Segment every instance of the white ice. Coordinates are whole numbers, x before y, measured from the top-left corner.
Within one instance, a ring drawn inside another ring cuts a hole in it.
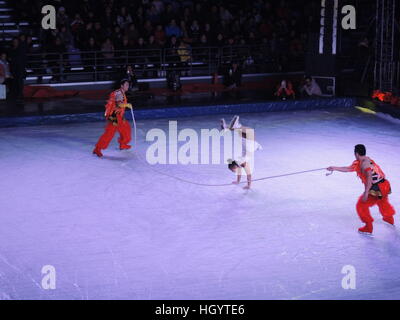
[[[374,217],[374,238],[361,235],[356,231],[362,225],[355,211],[355,204],[364,187],[354,174],[335,173],[328,178],[323,171],[256,182],[249,193],[237,186],[219,187],[205,187],[188,184],[160,174],[139,160],[138,154],[143,157],[149,143],[145,141],[145,133],[152,128],[167,129],[168,119],[138,121],[138,147],[128,151],[118,151],[116,138],[101,160],[90,153],[103,129],[103,123],[89,123],[0,129],[0,299],[400,299],[400,230],[384,224],[376,208],[371,209]],[[383,168],[392,184],[391,203],[400,210],[400,126],[359,110],[331,110],[252,114],[241,114],[242,124],[256,129],[256,140],[262,144],[263,150],[256,153],[256,178],[336,165],[350,165],[353,160],[353,146],[358,143],[365,143],[370,156]],[[155,169],[193,181],[212,184],[231,182],[235,176],[222,165],[157,165]],[[178,129],[191,128],[197,130],[218,127],[220,118],[230,115],[178,119]],[[56,290],[42,289],[42,268],[50,264],[56,269]],[[342,289],[342,268],[347,265],[355,266],[356,274],[356,289]]]

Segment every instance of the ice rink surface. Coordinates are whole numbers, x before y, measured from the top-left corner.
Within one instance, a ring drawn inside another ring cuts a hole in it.
[[[355,211],[355,203],[364,188],[354,173],[335,173],[328,178],[323,171],[256,182],[248,193],[238,186],[218,187],[204,187],[185,183],[155,172],[152,168],[192,181],[211,184],[230,183],[235,178],[225,165],[160,165],[152,167],[140,161],[138,154],[143,157],[149,144],[145,139],[146,132],[153,128],[168,129],[168,119],[138,121],[138,145],[130,151],[119,151],[116,138],[101,159],[90,154],[103,129],[104,123],[87,123],[51,126],[7,128],[0,129],[0,299],[400,299],[400,231],[383,223],[376,207],[372,210],[375,221],[373,238],[358,234],[357,229],[362,225]],[[243,125],[255,128],[257,141],[262,144],[263,150],[256,153],[256,178],[336,165],[350,165],[354,159],[353,146],[361,142],[367,146],[368,155],[382,167],[392,185],[391,203],[400,211],[400,125],[354,109],[330,111],[307,111],[240,115]],[[219,115],[178,119],[178,129],[191,128],[197,130],[218,127]],[[42,289],[42,268],[50,264],[56,269],[56,290]],[[342,289],[342,268],[347,265],[355,266],[356,274],[356,289]]]

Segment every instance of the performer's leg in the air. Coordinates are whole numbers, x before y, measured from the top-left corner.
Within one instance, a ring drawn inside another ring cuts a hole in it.
[[[239,120],[239,116],[234,116],[228,127],[224,119],[221,119],[221,130],[230,130],[238,134],[242,142],[242,150],[241,154],[236,154],[233,159],[228,159],[228,168],[237,175],[237,180],[232,183],[239,184],[241,180],[242,170],[243,168],[245,172],[247,177],[247,184],[243,189],[250,189],[251,185],[252,173],[252,166],[251,164],[254,160],[254,152],[262,148],[254,139],[254,129],[242,126]]]

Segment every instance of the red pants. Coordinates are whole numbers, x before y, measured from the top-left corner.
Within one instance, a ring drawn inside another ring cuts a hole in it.
[[[131,128],[129,122],[125,120],[119,121],[119,122],[117,126],[113,125],[113,123],[109,121],[107,121],[107,123],[104,134],[100,137],[98,143],[96,144],[96,148],[100,150],[105,149],[106,149],[113,138],[116,132],[118,131],[120,135],[120,137],[118,140],[120,146],[124,146],[128,144],[131,140]]]
[[[362,201],[362,195],[358,201],[356,207],[357,212],[362,222],[367,223],[374,221],[370,213],[369,208],[375,205],[377,205],[382,216],[385,217],[393,216],[395,214],[395,210],[389,202],[388,195],[390,192],[390,185],[387,180],[379,185],[382,194],[382,198],[380,199],[377,197],[369,195],[367,201],[365,202]]]

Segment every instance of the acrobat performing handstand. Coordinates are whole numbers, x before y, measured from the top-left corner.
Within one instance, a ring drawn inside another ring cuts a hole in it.
[[[241,135],[242,145],[242,153],[232,159],[228,159],[228,168],[237,175],[237,180],[232,183],[235,184],[239,184],[241,180],[242,170],[243,168],[245,172],[247,177],[247,184],[243,189],[250,189],[252,180],[252,168],[251,163],[254,159],[254,152],[262,149],[261,145],[254,140],[254,129],[248,127],[242,126],[239,120],[239,116],[235,115],[228,127],[224,119],[221,119],[221,130],[230,130],[237,134]]]
[[[368,234],[372,234],[373,228],[373,221],[369,208],[375,205],[377,205],[384,221],[390,225],[394,225],[394,218],[395,210],[389,202],[388,196],[391,192],[391,186],[385,175],[381,169],[373,160],[366,156],[366,147],[361,144],[355,146],[354,152],[356,159],[351,166],[345,167],[336,167],[332,166],[326,169],[332,172],[333,171],[348,172],[356,172],[358,176],[362,181],[365,186],[365,190],[357,202],[356,209],[361,221],[365,223],[364,227],[359,228],[359,232]]]

